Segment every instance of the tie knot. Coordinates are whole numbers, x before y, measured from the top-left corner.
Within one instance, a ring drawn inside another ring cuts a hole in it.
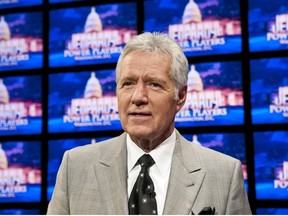
[[[147,169],[151,167],[155,162],[152,157],[148,154],[146,154],[142,155],[138,160],[138,164],[139,163],[141,167],[143,167],[147,168]]]

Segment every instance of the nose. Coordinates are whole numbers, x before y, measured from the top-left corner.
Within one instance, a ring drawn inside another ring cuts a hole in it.
[[[148,103],[148,98],[147,89],[145,85],[146,84],[141,83],[137,83],[137,85],[135,85],[135,87],[131,100],[131,102],[137,106],[140,106]]]

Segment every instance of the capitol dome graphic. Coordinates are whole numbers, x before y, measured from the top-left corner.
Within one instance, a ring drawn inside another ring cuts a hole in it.
[[[93,7],[92,6],[91,11],[87,17],[85,25],[85,29],[84,32],[86,33],[97,32],[101,32],[102,30],[102,22],[97,12],[95,7]]]
[[[202,145],[198,140],[198,139],[197,135],[193,135],[192,138],[192,143],[194,143],[198,145]]]
[[[196,65],[192,65],[190,70],[188,74],[188,80],[187,84],[188,88],[187,87],[187,92],[196,92],[194,91],[198,92],[203,91],[203,82],[201,77],[199,73],[199,72],[196,71],[195,66]]]
[[[7,40],[11,39],[11,34],[10,29],[7,23],[4,18],[4,16],[1,16],[0,21],[0,41],[3,40]]]
[[[202,15],[200,10],[198,6],[194,1],[195,0],[190,0],[186,6],[185,7],[182,19],[182,23],[184,24],[193,23],[197,23],[202,21]]]
[[[84,98],[98,98],[102,97],[102,89],[101,85],[99,81],[96,77],[95,72],[92,72],[90,77],[88,81],[87,82],[84,93]]]
[[[0,104],[5,104],[9,103],[9,94],[7,89],[3,82],[3,79],[0,79]]]
[[[3,169],[7,169],[8,167],[8,161],[5,153],[3,149],[2,150],[2,145],[0,142],[0,170]]]

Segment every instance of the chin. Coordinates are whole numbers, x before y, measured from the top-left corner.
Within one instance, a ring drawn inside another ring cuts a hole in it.
[[[147,128],[139,127],[134,127],[131,129],[132,128],[124,130],[131,136],[138,139],[144,139],[149,138],[151,137],[153,133],[151,132],[151,128],[148,128],[148,131]]]

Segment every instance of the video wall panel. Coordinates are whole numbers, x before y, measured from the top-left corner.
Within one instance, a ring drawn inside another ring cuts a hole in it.
[[[92,64],[115,63],[117,60],[124,46],[130,38],[137,34],[137,21],[136,4],[132,2],[133,3],[123,3],[107,4],[85,7],[59,9],[50,11],[49,47],[49,64],[51,67],[85,65]]]
[[[49,3],[53,4],[55,3],[59,3],[70,2],[81,1],[83,0],[49,0]]]
[[[242,51],[241,44],[242,46],[241,34],[240,1],[219,0],[215,1],[207,0],[187,1],[189,0],[153,0],[151,1],[144,1],[145,10],[144,11],[144,31],[155,31],[164,32],[177,41],[187,56],[198,56],[237,53]]]
[[[288,61],[288,57],[268,58],[263,59],[251,60],[250,64],[251,70],[251,90],[252,122],[255,124],[262,124],[264,123],[269,124],[284,123],[288,123]]]
[[[288,208],[258,208],[256,211],[258,215],[287,215],[288,213]]]
[[[115,70],[101,70],[99,71],[71,72],[55,74],[51,74],[49,77],[49,110],[48,125],[49,132],[70,132],[93,131],[114,130],[116,129],[121,130],[121,126],[118,114],[118,105],[116,95],[116,91]]]
[[[188,90],[187,97],[185,105],[182,108],[176,115],[175,124],[176,127],[186,127],[209,126],[232,125],[241,125],[244,121],[244,102],[243,97],[242,74],[241,61],[232,61],[230,62],[215,62],[192,64],[190,66],[190,70],[188,74]]]
[[[255,132],[254,134],[255,144],[254,142],[255,160],[255,175],[256,183],[255,187],[256,191],[256,198],[261,200],[265,199],[274,200],[287,200],[288,176],[288,131],[267,131],[265,132]]]
[[[0,9],[11,8],[23,7],[28,6],[32,6],[41,5],[43,2],[43,0],[0,0]]]
[[[274,50],[288,50],[288,6],[286,0],[278,0],[274,1],[266,0],[249,0],[249,10],[248,14],[249,18],[249,43],[250,51],[254,52]]]
[[[0,75],[2,71],[27,69],[40,68],[43,66],[43,19],[42,12],[35,11],[35,12],[12,13],[10,14],[1,15],[0,22],[1,29],[0,40]]]
[[[5,210],[0,210],[0,214],[3,215],[39,215],[40,213],[40,209],[3,209]]]
[[[0,136],[7,135],[34,134],[40,134],[42,131],[42,109],[43,111],[42,102],[42,80],[41,76],[37,75],[33,76],[20,76],[0,77]]]
[[[41,186],[42,180],[41,171],[41,142],[37,141],[9,141],[5,142],[1,142],[0,147],[1,164],[0,175],[0,203],[23,202],[27,203],[30,202],[39,202],[41,199]]]

